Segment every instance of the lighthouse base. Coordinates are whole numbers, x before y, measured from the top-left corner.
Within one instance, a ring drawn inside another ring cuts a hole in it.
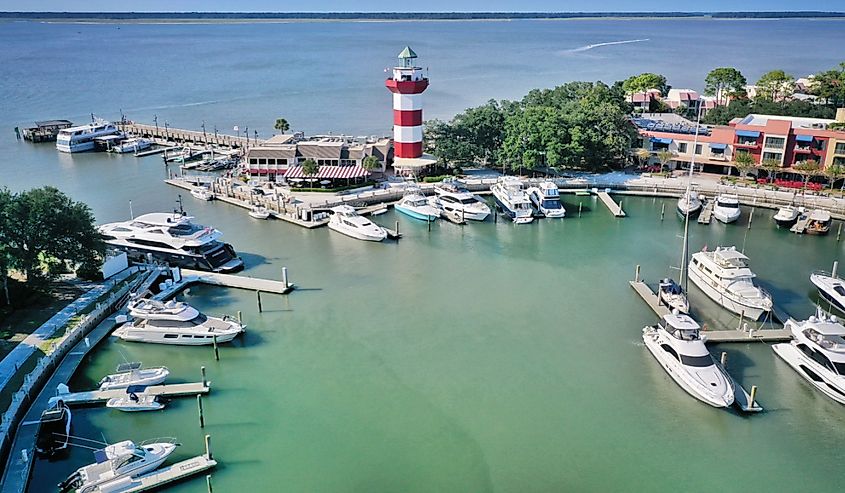
[[[395,158],[393,162],[393,166],[397,175],[408,176],[415,176],[435,166],[437,162],[437,158],[429,154],[424,154],[417,158]]]

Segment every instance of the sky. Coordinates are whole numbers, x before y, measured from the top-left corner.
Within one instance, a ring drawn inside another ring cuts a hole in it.
[[[747,0],[740,2],[733,0],[493,0],[427,0],[420,2],[389,0],[313,0],[309,2],[281,0],[138,0],[116,2],[112,0],[87,0],[83,2],[70,2],[66,0],[37,0],[33,2],[23,2],[19,0],[0,0],[0,11],[108,11],[166,12],[171,11],[207,11],[266,12],[305,11],[309,12],[342,11],[364,12],[369,11],[413,11],[417,12],[432,11],[442,12],[465,11],[504,11],[607,12],[712,11],[781,11],[798,10],[845,11],[845,0],[803,0],[799,3],[792,0]]]

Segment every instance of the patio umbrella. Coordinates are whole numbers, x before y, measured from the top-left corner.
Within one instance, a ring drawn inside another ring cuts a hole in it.
[[[323,180],[319,182],[322,185],[327,185],[331,183],[331,181],[329,180]]]
[[[289,180],[289,181],[298,183],[304,181],[303,179],[299,178],[293,178]]]

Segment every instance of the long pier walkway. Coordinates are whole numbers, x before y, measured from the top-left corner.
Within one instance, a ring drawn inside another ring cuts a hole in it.
[[[605,191],[600,191],[596,193],[599,198],[613,215],[616,217],[625,217],[626,215],[622,208],[620,204],[617,204],[609,194]]]
[[[137,395],[150,395],[164,397],[174,397],[195,396],[198,394],[207,394],[210,390],[210,386],[205,382],[192,382],[190,383],[183,383],[151,386],[144,388],[143,392]],[[116,389],[112,390],[96,390],[58,394],[55,396],[70,406],[77,405],[86,405],[103,403],[112,398],[118,398],[126,395],[126,389]]]
[[[137,123],[129,123],[121,126],[125,132],[136,137],[150,138],[160,143],[171,143],[175,142],[223,146],[234,148],[245,148],[262,144],[265,140],[243,136],[235,136],[205,131],[197,131],[154,125],[149,125]]]
[[[698,218],[697,222],[700,224],[710,225],[711,221],[714,204],[714,200],[709,200],[704,206]]]

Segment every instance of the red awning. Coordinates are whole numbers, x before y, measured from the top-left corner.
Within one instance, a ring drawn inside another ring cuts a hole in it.
[[[285,174],[286,179],[297,178],[333,179],[347,179],[365,177],[370,173],[362,167],[358,166],[339,166],[321,165],[316,175],[308,176],[303,173],[301,166],[291,166]]]

